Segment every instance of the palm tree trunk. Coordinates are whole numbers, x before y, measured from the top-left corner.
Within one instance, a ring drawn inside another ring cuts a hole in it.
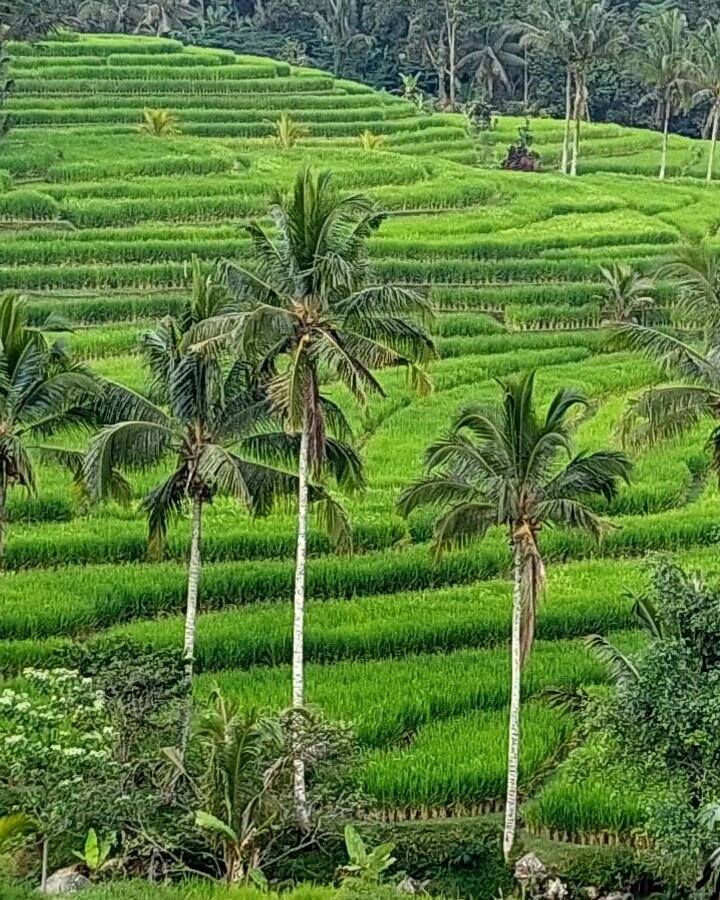
[[[514,844],[517,825],[519,757],[520,739],[521,679],[521,626],[522,604],[522,555],[519,543],[515,541],[514,552],[514,579],[511,642],[511,690],[509,718],[507,787],[503,841],[503,851],[506,862],[509,858]]]
[[[40,889],[41,894],[46,892],[48,876],[48,860],[49,840],[47,836],[44,836],[42,842],[41,880]]]
[[[527,47],[524,51],[523,78],[523,103],[524,109],[526,112],[529,104],[529,77],[527,53]]]
[[[575,97],[574,104],[574,125],[571,167],[570,173],[573,177],[577,175],[577,169],[579,150],[582,113],[583,99],[583,80],[579,72],[576,75]]]
[[[572,72],[570,67],[568,66],[566,74],[566,107],[565,120],[562,149],[561,170],[562,174],[567,174],[568,170],[569,141],[570,137],[571,112],[572,96]]]
[[[5,567],[5,537],[7,512],[6,509],[6,503],[7,497],[5,484],[0,484],[0,571]]]
[[[190,553],[183,653],[186,685],[186,697],[183,705],[180,749],[181,757],[184,758],[189,741],[192,718],[192,685],[194,662],[197,610],[202,564],[201,553],[202,531],[202,516],[203,504],[201,499],[196,497],[193,502]]]
[[[304,622],[305,600],[305,578],[307,539],[308,501],[309,435],[310,427],[309,418],[306,412],[304,417],[301,438],[298,474],[298,527],[294,598],[292,671],[292,706],[295,711],[302,709],[305,703],[304,678]],[[295,757],[293,761],[293,788],[296,816],[301,830],[308,832],[310,824],[308,812],[304,761],[295,738]]]
[[[457,22],[453,12],[451,12],[450,3],[446,0],[445,6],[448,41],[449,64],[448,68],[449,72],[449,93],[450,111],[455,111],[456,93],[456,56],[457,34]]]
[[[709,159],[706,179],[710,183],[713,179],[715,154],[718,136],[718,132],[720,125],[720,103],[715,108],[713,115],[711,138],[711,143],[709,153]]]
[[[669,102],[666,102],[665,108],[663,132],[661,163],[659,175],[659,179],[662,180],[665,178],[667,165],[668,141],[669,135],[669,127],[671,107]]]

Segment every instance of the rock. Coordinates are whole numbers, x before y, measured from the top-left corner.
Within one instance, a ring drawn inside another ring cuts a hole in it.
[[[398,892],[407,895],[415,896],[422,895],[426,895],[429,882],[429,880],[419,880],[406,876],[398,885]]]
[[[583,889],[583,896],[587,898],[587,900],[601,900],[601,896],[600,891],[597,887],[593,886],[588,886]]]
[[[528,853],[519,859],[515,864],[514,875],[516,879],[521,882],[537,881],[544,878],[546,874],[546,868],[539,858],[533,853]]]
[[[78,867],[73,866],[64,869],[60,869],[48,877],[45,892],[46,894],[57,895],[72,894],[84,890],[92,885],[88,878],[78,871]]]
[[[605,896],[602,900],[633,900],[633,897],[631,893],[618,891],[612,893]]]
[[[565,884],[558,878],[552,878],[547,881],[543,895],[546,900],[565,900],[568,896],[568,890]]]

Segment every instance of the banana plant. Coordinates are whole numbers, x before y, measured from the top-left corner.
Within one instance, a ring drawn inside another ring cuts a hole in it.
[[[115,833],[100,837],[94,828],[90,828],[87,834],[84,846],[82,851],[74,851],[74,856],[84,863],[91,875],[99,874],[107,866],[111,852],[116,840]]]
[[[345,826],[344,835],[349,861],[340,871],[341,876],[348,878],[356,877],[374,883],[379,883],[384,872],[394,865],[396,858],[392,856],[395,844],[391,843],[384,843],[369,851],[357,830],[353,825],[349,824]]]

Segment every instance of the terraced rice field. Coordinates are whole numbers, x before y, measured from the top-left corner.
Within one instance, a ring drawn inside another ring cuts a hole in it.
[[[484,146],[469,136],[461,116],[423,114],[402,99],[271,60],[182,47],[172,40],[98,37],[10,47],[17,90],[11,105],[16,127],[0,145],[0,289],[26,293],[34,322],[58,312],[80,325],[66,340],[99,371],[141,390],[145,382],[135,349],[139,333],[162,314],[179,311],[188,288],[191,259],[242,258],[249,244],[241,226],[251,216],[264,214],[271,190],[288,185],[302,163],[332,169],[344,188],[366,191],[389,212],[371,247],[377,276],[425,287],[438,305],[441,359],[433,366],[434,394],[417,399],[396,372],[379,376],[389,395],[353,421],[367,465],[369,489],[349,501],[358,552],[351,562],[333,557],[321,532],[312,532],[307,637],[309,698],[333,715],[353,722],[366,753],[358,779],[390,818],[475,812],[493,808],[503,799],[509,627],[508,553],[501,534],[433,565],[429,553],[430,523],[420,515],[405,524],[394,511],[398,492],[421,470],[422,452],[461,404],[493,396],[495,378],[537,367],[543,397],[568,384],[587,390],[594,403],[577,436],[582,448],[617,444],[616,425],[627,400],[663,376],[653,365],[605,348],[598,266],[618,259],[648,273],[687,237],[719,243],[720,189],[687,176],[662,185],[647,177],[657,166],[658,135],[588,125],[579,179],[505,172],[478,165],[488,148],[496,156],[515,133],[518,121],[500,120]],[[540,614],[538,644],[527,675],[521,780],[533,827],[569,833],[628,832],[638,821],[634,806],[620,816],[604,801],[602,786],[542,783],[567,746],[573,722],[542,702],[545,687],[599,684],[607,675],[578,639],[590,631],[610,632],[628,648],[637,644],[625,589],[643,583],[643,557],[662,549],[711,571],[717,567],[718,501],[699,434],[638,457],[635,481],[605,510],[620,527],[599,547],[576,535],[548,531],[542,541],[551,572],[548,599]],[[179,644],[185,585],[186,523],[171,532],[167,562],[145,561],[145,525],[137,511],[112,505],[86,510],[75,501],[66,472],[44,464],[37,498],[13,494],[0,623],[0,666],[9,675],[29,663],[45,663],[66,641],[122,634],[154,647]],[[294,523],[290,513],[251,523],[231,502],[218,502],[207,514],[203,609],[198,628],[198,695],[215,683],[255,704],[288,703]],[[137,133],[144,106],[174,111],[182,134],[159,138]],[[672,171],[689,176],[704,171],[702,143],[673,138]],[[293,149],[280,150],[273,140],[276,119],[286,111],[308,131]],[[561,123],[534,122],[539,150],[549,165],[557,155]],[[673,285],[659,283],[657,319],[675,325]],[[363,151],[358,136],[365,128],[387,137],[380,150]],[[138,497],[155,479],[152,473],[134,480]]]

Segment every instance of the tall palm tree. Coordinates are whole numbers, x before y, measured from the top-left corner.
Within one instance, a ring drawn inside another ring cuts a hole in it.
[[[571,456],[572,414],[574,407],[588,405],[585,396],[569,387],[556,393],[543,418],[538,412],[534,395],[535,375],[531,372],[518,381],[501,382],[502,404],[469,407],[459,412],[449,433],[428,448],[426,456],[427,475],[406,489],[399,500],[400,513],[407,515],[420,506],[431,505],[440,512],[435,527],[436,554],[483,537],[493,525],[505,528],[513,555],[513,594],[511,648],[512,670],[509,726],[507,795],[503,848],[507,859],[512,850],[517,824],[521,686],[521,669],[529,658],[534,636],[536,607],[545,585],[545,569],[537,538],[542,527],[555,525],[580,529],[599,538],[609,526],[586,503],[592,496],[614,497],[620,480],[628,480],[631,466],[624,453],[608,450]]]
[[[35,494],[37,482],[33,453],[63,460],[64,452],[43,445],[43,441],[54,434],[91,426],[94,420],[94,404],[99,381],[84,368],[74,363],[66,347],[59,342],[49,343],[44,331],[68,327],[48,320],[42,331],[28,324],[26,303],[20,298],[8,294],[0,300],[0,568],[4,563],[8,494],[13,487],[21,487],[31,494]]]
[[[167,409],[140,395],[126,392],[119,396],[110,391],[105,398],[116,424],[109,425],[92,439],[83,466],[84,483],[94,499],[129,495],[129,486],[119,470],[147,470],[166,460],[173,462],[172,472],[145,496],[141,504],[148,520],[150,553],[156,557],[162,554],[169,524],[189,505],[191,512],[191,536],[183,651],[189,696],[183,710],[180,746],[181,756],[185,751],[189,737],[196,623],[201,574],[203,509],[219,495],[231,496],[244,504],[253,515],[266,515],[278,499],[295,496],[299,487],[296,475],[256,460],[269,446],[276,454],[283,450],[286,459],[297,458],[296,448],[286,443],[270,407],[266,386],[259,382],[248,364],[238,360],[228,367],[220,357],[204,355],[194,350],[177,322],[165,319],[155,332],[146,335],[143,344],[155,395],[167,404]],[[333,539],[338,545],[346,545],[349,539],[347,521],[326,490],[311,485],[308,500],[318,504]],[[338,442],[328,440],[330,468],[346,477],[346,470],[356,473],[361,465],[352,450]],[[198,309],[191,303],[183,318],[189,322]]]
[[[589,99],[588,78],[594,67],[603,60],[616,58],[624,50],[627,40],[628,24],[622,11],[609,0],[570,0],[571,29],[573,48],[573,66],[575,77],[575,95],[573,105],[574,125],[570,174],[576,176],[580,144],[581,123],[587,112]]]
[[[518,28],[521,32],[520,43],[523,48],[535,48],[546,52],[560,60],[565,69],[565,119],[560,167],[562,174],[567,174],[568,170],[571,122],[572,118],[573,86],[575,78],[570,8],[570,0],[535,0],[529,8],[527,20],[518,22]]]
[[[531,21],[523,25],[523,41],[525,45],[548,50],[562,60],[566,67],[566,121],[564,138],[562,172],[567,173],[570,123],[574,122],[570,163],[570,174],[576,176],[580,144],[581,124],[587,111],[589,96],[588,78],[595,66],[603,60],[616,57],[626,47],[628,27],[624,14],[611,0],[537,0],[531,8]]]
[[[644,311],[653,307],[655,302],[651,293],[655,285],[654,278],[644,276],[631,266],[621,263],[614,263],[607,267],[601,266],[600,271],[603,281],[604,292],[596,296],[602,303],[602,316],[605,323],[637,322]]]
[[[616,327],[613,341],[616,346],[634,350],[659,363],[668,375],[683,382],[649,388],[629,404],[621,424],[621,432],[624,442],[630,446],[650,446],[685,434],[703,420],[709,420],[711,427],[708,443],[713,455],[713,466],[720,476],[720,255],[703,247],[688,247],[664,267],[661,273],[673,277],[679,286],[680,308],[692,322],[701,322],[704,328],[703,346],[699,348],[677,337],[652,328],[630,323]]]
[[[691,83],[695,92],[693,102],[709,101],[710,105],[709,123],[710,127],[710,147],[706,179],[709,183],[713,178],[715,155],[720,124],[720,23],[712,23],[708,21],[692,37],[692,60],[690,74]]]
[[[666,174],[669,128],[672,115],[688,104],[688,92],[691,75],[687,17],[676,8],[644,20],[639,28],[641,44],[637,54],[637,72],[649,90],[649,95],[656,101],[656,114],[663,133],[662,151],[659,178],[664,179]]]
[[[290,196],[277,195],[270,208],[276,235],[255,222],[248,226],[255,253],[248,267],[225,262],[226,283],[241,312],[217,319],[219,331],[269,377],[269,394],[273,410],[283,418],[288,433],[299,436],[299,511],[294,606],[292,683],[294,709],[304,706],[304,623],[308,477],[311,472],[319,478],[329,457],[328,428],[350,432],[341,408],[321,396],[323,381],[339,382],[361,406],[369,395],[385,393],[373,370],[399,366],[407,368],[411,382],[421,392],[431,387],[420,366],[434,356],[434,343],[425,326],[433,315],[428,300],[406,287],[376,283],[371,279],[366,239],[380,226],[383,216],[365,196],[342,196],[335,188],[330,173],[315,174],[305,168],[299,172]],[[304,763],[300,756],[295,760],[294,791],[298,820],[303,828],[308,824]],[[357,471],[349,467],[345,479],[349,486],[357,479]],[[212,327],[200,330],[210,336]]]

